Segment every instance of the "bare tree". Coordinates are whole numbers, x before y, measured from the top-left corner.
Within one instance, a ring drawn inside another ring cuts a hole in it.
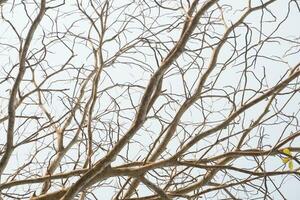
[[[0,199],[30,199],[34,200],[57,199],[63,200],[80,199],[136,199],[287,199],[292,189],[287,190],[287,184],[292,188],[299,183],[300,173],[300,99],[300,36],[298,26],[300,8],[298,0],[243,0],[239,1],[215,0],[126,0],[122,1],[112,0],[71,1],[57,0],[16,0],[12,1],[0,1],[1,14],[0,39],[0,131],[1,135],[0,148]]]

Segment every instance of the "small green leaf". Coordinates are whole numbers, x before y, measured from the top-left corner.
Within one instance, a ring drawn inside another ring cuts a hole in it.
[[[282,158],[282,162],[285,164],[287,164],[290,159],[291,158]]]
[[[288,154],[286,155],[291,155],[291,153],[289,149],[288,148],[284,148],[286,149],[283,149],[283,153]]]
[[[292,170],[293,170],[294,166],[293,168],[293,161],[291,159],[288,164],[289,169]]]

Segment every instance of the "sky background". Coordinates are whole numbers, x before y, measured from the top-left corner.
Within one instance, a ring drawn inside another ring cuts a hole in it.
[[[286,0],[280,0],[268,7],[272,12],[256,12],[247,17],[246,21],[251,28],[252,32],[247,33],[244,26],[237,28],[234,33],[239,36],[236,41],[232,40],[222,48],[217,67],[208,83],[213,81],[227,59],[234,55],[232,45],[236,42],[237,48],[242,49],[247,44],[259,44],[259,40],[271,35],[275,39],[265,43],[259,51],[259,57],[251,59],[257,52],[257,48],[249,49],[247,62],[253,74],[247,74],[247,88],[256,90],[259,85],[256,77],[262,79],[265,71],[266,76],[263,82],[265,89],[272,87],[282,78],[289,69],[299,62],[299,53],[289,54],[299,50],[299,41],[298,46],[294,43],[295,39],[300,37],[299,21],[300,17],[299,11],[295,3],[290,3]],[[101,122],[94,124],[95,129],[99,130],[99,134],[95,134],[95,140],[104,140],[100,132],[107,129],[109,125],[114,130],[118,129],[117,119],[122,125],[119,131],[121,135],[129,128],[135,113],[133,109],[121,112],[121,117],[111,112],[101,112],[105,109],[114,110],[115,105],[111,104],[112,97],[117,99],[118,105],[124,108],[139,104],[144,87],[133,87],[127,90],[126,85],[130,84],[146,86],[149,79],[158,66],[152,50],[147,45],[141,46],[119,58],[117,62],[105,69],[100,81],[100,87],[110,92],[102,92],[97,103],[95,110],[99,111]],[[53,42],[55,37],[54,31],[62,32],[78,19],[70,31],[76,34],[86,35],[90,25],[78,11],[72,2],[68,2],[58,10],[48,11],[35,35],[31,48],[31,52],[37,52],[41,47],[42,27],[47,37],[43,42],[49,44],[49,52],[44,59],[48,62],[43,62],[36,68],[35,75],[37,80],[43,80],[45,73],[52,73],[61,67],[69,58],[71,54],[67,46],[74,46],[76,56],[71,62],[74,68],[85,65],[79,77],[84,79],[88,73],[93,68],[94,62],[91,52],[91,46],[82,39],[69,35],[65,43]],[[184,19],[177,17],[183,14],[185,10],[159,12],[155,7],[150,9],[141,1],[115,1],[114,5],[120,9],[108,17],[109,30],[106,34],[106,39],[117,32],[124,24],[124,20],[134,16],[137,20],[132,20],[128,26],[128,30],[121,34],[119,38],[106,43],[103,47],[104,60],[108,60],[117,53],[122,46],[129,42],[134,41],[145,31],[145,27],[151,27],[156,36],[150,37],[154,41],[156,37],[166,42],[155,47],[161,49],[160,53],[163,58],[180,35],[180,29],[166,27],[171,23],[175,26]],[[196,61],[198,65],[189,69],[185,75],[186,88],[182,85],[183,80],[177,73],[180,68],[187,69],[193,58],[186,54],[182,55],[166,74],[163,89],[172,94],[173,102],[164,107],[161,116],[166,121],[170,121],[185,98],[178,96],[188,89],[193,91],[199,77],[199,66],[206,66],[211,54],[211,49],[207,48]],[[0,28],[0,79],[1,83],[0,92],[0,117],[6,115],[9,90],[13,84],[13,80],[1,81],[18,61],[18,51],[5,44],[9,44],[18,47],[19,43],[16,35],[6,22],[2,20]],[[45,87],[66,89],[65,93],[57,93],[45,96],[48,101],[44,106],[58,118],[64,114],[66,107],[70,106],[71,102],[66,96],[73,96],[78,93],[79,89],[74,79],[78,72],[72,69],[70,64],[70,69],[58,74],[45,84]],[[51,156],[50,147],[54,136],[50,135],[41,142],[30,143],[19,147],[15,150],[6,172],[14,171],[22,165],[39,146],[48,146],[36,156],[36,163],[41,162],[46,166]],[[129,144],[122,152],[123,156],[129,148],[128,158],[135,159],[147,155],[148,148],[155,139],[162,127],[157,121],[151,120],[146,122],[142,131],[137,134],[133,139],[141,143]],[[216,82],[215,87],[228,93],[233,92],[231,86],[237,86],[241,80],[241,73],[245,66],[244,57],[240,56],[235,61],[227,65],[225,70]],[[192,106],[182,118],[182,124],[191,122],[196,125],[186,125],[184,130],[179,127],[177,132],[184,132],[167,147],[166,155],[176,153],[181,141],[200,130],[194,128],[204,119],[197,106]],[[30,20],[24,11],[24,6],[17,0],[14,5],[10,1],[4,6],[2,11],[5,16],[15,27],[20,36],[24,38],[28,30]],[[266,125],[263,129],[254,129],[254,135],[262,131],[269,137],[264,138],[263,143],[268,144],[274,144],[283,132],[285,137],[298,129],[297,122],[287,118],[282,118],[274,125],[270,126]],[[295,177],[289,176],[283,181],[281,176],[271,178],[275,182],[282,183],[281,190],[288,200],[295,200],[299,198],[300,183]],[[215,121],[221,120],[225,117],[217,112],[224,109],[224,116],[230,112],[230,104],[223,100],[207,99],[206,105],[212,112],[207,116],[209,120]],[[247,1],[234,1],[234,3],[224,0],[219,3],[228,8],[228,12],[224,15],[225,21],[229,25],[239,17]],[[252,119],[259,114],[267,102],[263,102],[248,111],[244,118],[245,120],[235,127],[235,131],[241,130],[249,125]],[[40,127],[32,121],[27,123],[16,134],[16,144]],[[285,113],[294,113],[299,111],[299,102],[300,96],[298,92],[284,109]],[[110,199],[110,195],[114,193],[112,189],[104,186],[111,184],[117,184],[117,180],[112,180],[98,190],[94,192],[105,199]],[[224,30],[224,26],[208,27],[208,32],[216,34],[206,38],[208,42],[214,43]],[[18,113],[24,113],[35,116],[41,116],[40,112],[36,105],[30,105],[18,109]],[[24,94],[32,89],[31,81],[32,73],[26,72],[21,88]],[[271,170],[281,165],[281,160],[277,157],[272,157],[267,160],[265,167]],[[65,162],[71,161],[78,151],[84,151],[85,147],[80,143],[64,158]],[[26,1],[26,7],[32,18],[36,14],[34,1]],[[194,38],[189,41],[187,45],[190,50],[199,48],[199,37]],[[246,166],[253,161],[238,159],[233,163],[237,166]],[[29,169],[39,175],[44,173],[40,166],[34,166],[34,161]],[[157,109],[170,100],[163,97],[153,106]],[[1,124],[0,133],[4,140],[7,126],[7,122]],[[216,137],[212,137],[205,141],[201,141],[196,149],[209,144]],[[285,103],[287,97],[281,97],[276,103],[279,108]],[[179,3],[175,1],[166,1],[165,5],[177,7]],[[71,170],[72,165],[66,164],[57,171]],[[206,19],[201,19],[198,31],[203,30]],[[265,35],[259,34],[260,20],[264,21],[262,28]],[[221,146],[211,151],[212,156],[222,150]],[[277,199],[282,199],[278,192],[274,192],[272,198]],[[104,152],[100,152],[92,159],[96,160],[102,157]],[[245,94],[248,99],[255,93],[250,90]],[[300,146],[300,139],[293,141],[293,146]],[[124,162],[122,158],[118,157],[114,165]],[[256,146],[260,139],[252,139],[252,145]],[[55,15],[59,21],[57,26],[52,22]],[[212,95],[221,91],[215,90],[204,95]],[[17,72],[17,66],[12,71],[11,75],[15,76]],[[122,4],[133,3],[124,10]],[[224,130],[224,137],[232,132],[229,126],[228,133]],[[38,58],[44,56],[41,52],[34,55]],[[115,140],[120,136],[112,133],[112,138]],[[120,87],[109,89],[112,85],[120,85]],[[253,1],[253,5],[261,3],[259,1]],[[242,99],[241,95],[237,95],[236,99]],[[152,194],[144,188],[146,194]],[[92,10],[85,10],[92,15]],[[18,124],[25,123],[19,119]],[[165,27],[166,31],[158,32]],[[284,21],[278,29],[278,24]],[[38,184],[32,187],[40,188]],[[194,171],[190,173],[199,173],[199,171]],[[237,198],[251,198],[242,196]],[[54,5],[58,2],[50,2]],[[153,2],[148,3],[153,6]],[[21,176],[17,179],[25,178]]]

